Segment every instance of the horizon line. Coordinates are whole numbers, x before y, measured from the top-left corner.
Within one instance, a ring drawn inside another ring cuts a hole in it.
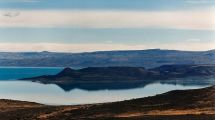
[[[154,48],[150,49],[143,49],[131,50],[127,49],[126,51],[126,49],[122,50],[106,50],[90,51],[76,52],[60,51],[45,51],[47,50],[41,51],[0,51],[0,53],[71,53],[75,54],[84,53],[90,53],[105,52],[116,52],[131,51],[148,51],[153,50],[168,51],[177,51],[192,52],[203,52],[214,51],[215,49],[214,47],[214,49],[202,50],[186,50],[170,49],[165,49],[157,48]]]

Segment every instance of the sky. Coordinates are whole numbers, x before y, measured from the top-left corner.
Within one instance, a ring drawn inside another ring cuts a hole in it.
[[[117,50],[132,50],[155,49],[168,49],[183,50],[198,51],[215,49],[215,0],[0,0],[0,51],[6,52],[35,51],[71,52],[87,52],[94,51]]]

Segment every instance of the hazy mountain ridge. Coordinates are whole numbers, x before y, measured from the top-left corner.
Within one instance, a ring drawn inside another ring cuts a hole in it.
[[[205,51],[186,51],[168,50],[153,49],[149,50],[141,50],[119,51],[104,51],[96,52],[74,53],[64,53],[46,52],[48,51],[42,52],[22,52],[16,53],[4,52],[0,52],[0,66],[10,66],[31,67],[62,67],[66,66],[82,68],[80,67],[95,67],[118,66],[124,66],[143,67],[150,68],[157,67],[162,65],[171,64],[215,64],[215,50]]]

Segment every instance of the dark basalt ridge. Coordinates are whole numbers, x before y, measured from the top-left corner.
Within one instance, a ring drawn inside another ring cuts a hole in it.
[[[143,67],[90,67],[77,70],[72,69],[70,68],[66,68],[59,73],[55,75],[46,75],[37,77],[29,78],[25,78],[21,80],[28,80],[44,82],[57,82],[61,83],[68,82],[111,82],[134,81],[161,80],[178,78],[193,77],[215,77],[215,65],[162,65],[164,66],[154,68],[152,69],[146,69]]]

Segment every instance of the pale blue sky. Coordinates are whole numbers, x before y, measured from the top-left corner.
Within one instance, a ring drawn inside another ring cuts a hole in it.
[[[79,52],[85,51],[108,50],[112,50],[109,46],[114,45],[113,50],[117,49],[119,45],[119,49],[141,49],[156,48],[169,49],[202,50],[213,49],[215,40],[214,29],[214,10],[215,0],[0,0],[0,51],[41,51],[45,50]],[[61,44],[61,47],[57,46],[57,48],[43,47],[49,43]],[[92,44],[104,46],[103,50],[99,47],[91,50]],[[31,45],[33,46],[25,49],[24,50],[22,45]],[[80,49],[77,47],[73,49],[72,46],[80,44]],[[34,44],[45,44],[40,47],[40,45],[34,46]],[[108,43],[108,47],[104,45]],[[65,45],[64,49],[61,48]]]
[[[0,7],[3,8],[10,8],[15,9],[13,8],[20,9],[121,9],[128,10],[126,9],[139,10],[162,10],[189,9],[207,7],[211,7],[215,4],[214,0],[1,0],[0,3]]]
[[[162,42],[163,43],[167,43],[172,42],[170,43],[179,42],[185,42],[190,40],[191,39],[196,39],[203,40],[206,42],[210,42],[214,40],[214,31],[206,30],[184,30],[162,29],[86,29],[80,28],[82,29],[62,28],[55,29],[49,28],[38,28],[34,29],[30,28],[11,28],[5,29],[0,28],[0,35],[2,39],[0,39],[0,42],[10,41],[13,42],[51,42],[49,41],[53,42],[78,43],[113,43],[136,44],[141,44],[153,42],[156,43]]]

